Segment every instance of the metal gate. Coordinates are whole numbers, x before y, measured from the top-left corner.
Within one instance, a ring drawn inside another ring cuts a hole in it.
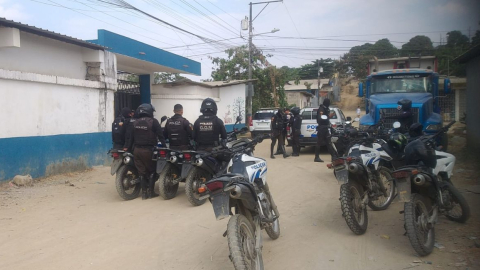
[[[445,96],[444,91],[443,89],[439,89],[439,93],[438,102],[440,110],[440,113],[442,117],[443,121],[447,123],[456,119],[455,104],[455,89],[451,89],[451,90],[450,94],[446,95]]]
[[[118,84],[114,99],[115,113],[116,116],[120,114],[122,108],[127,107],[134,110],[139,106],[141,102],[140,95],[140,84],[137,82],[128,81],[124,80],[117,80],[117,84]]]

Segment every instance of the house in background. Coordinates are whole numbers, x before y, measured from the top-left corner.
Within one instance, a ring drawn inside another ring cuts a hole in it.
[[[422,56],[420,57],[403,57],[384,59],[375,59],[369,60],[368,69],[368,74],[372,74],[373,72],[377,72],[385,70],[404,69],[430,69],[436,72],[438,65],[438,61],[435,56]]]
[[[480,98],[480,45],[477,45],[454,60],[466,64],[467,82],[467,89],[466,94],[467,98],[466,105],[466,113],[468,117],[466,118],[467,132],[467,142],[468,146],[476,150],[480,150],[480,108],[479,104]]]
[[[320,79],[320,81],[317,79],[312,79],[310,80],[300,80],[298,84],[295,84],[295,81],[290,81],[285,84],[284,89],[286,98],[288,104],[294,104],[299,107],[302,108],[314,106],[318,106],[318,101],[319,93],[318,89],[322,89],[323,86],[329,84],[329,79]]]
[[[8,180],[18,174],[22,175],[29,174],[34,178],[83,169],[95,165],[108,164],[109,158],[107,152],[111,147],[111,125],[115,117],[114,108],[124,106],[128,99],[118,99],[118,92],[117,70],[140,74],[140,82],[136,87],[139,102],[150,102],[151,75],[155,72],[174,72],[200,75],[200,63],[185,58],[111,32],[100,30],[96,44],[20,23],[0,18],[0,107],[7,116],[3,117],[0,132],[0,181]]]
[[[236,120],[236,117],[240,115],[242,117],[242,121],[239,126],[245,125],[245,97],[246,85],[250,80],[241,80],[222,82],[223,81],[203,82],[197,82],[187,79],[177,80],[179,81],[157,84],[153,85],[151,95],[153,105],[155,106],[157,115],[166,115],[170,117],[173,115],[173,108],[176,103],[182,104],[184,111],[184,117],[193,124],[201,114],[200,109],[202,101],[206,98],[211,98],[216,101],[218,109],[217,115],[225,124],[227,131],[231,131]]]

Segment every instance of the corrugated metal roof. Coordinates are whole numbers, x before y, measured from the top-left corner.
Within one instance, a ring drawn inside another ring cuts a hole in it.
[[[318,79],[312,79],[308,80],[300,80],[300,82],[297,86],[295,83],[295,81],[291,81],[287,82],[288,83],[284,85],[284,89],[285,91],[304,90],[308,90],[308,89],[305,84],[306,83],[311,84],[310,90],[313,90],[318,89]],[[322,85],[327,84],[329,83],[329,79],[320,79],[320,87],[322,87]]]
[[[79,39],[57,33],[47,30],[24,24],[3,18],[0,17],[0,26],[20,29],[18,30],[41,36],[60,41],[79,46],[97,50],[105,50],[106,48],[102,46],[95,44]]]

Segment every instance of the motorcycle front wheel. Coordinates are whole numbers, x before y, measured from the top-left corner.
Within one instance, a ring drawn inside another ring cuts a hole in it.
[[[168,162],[167,162],[159,177],[159,193],[162,198],[166,200],[167,200],[171,199],[175,197],[177,193],[179,185],[179,183],[173,184],[172,183],[174,179],[174,176],[179,177],[179,173],[176,167],[170,163]]]
[[[365,233],[367,229],[368,225],[368,219],[367,210],[366,206],[362,204],[363,189],[360,185],[354,182],[350,182],[341,185],[340,190],[340,199],[342,212],[348,226],[355,234],[360,235]]]
[[[194,206],[198,206],[203,205],[206,201],[206,199],[201,200],[199,199],[200,195],[198,192],[198,189],[204,181],[202,179],[208,180],[205,174],[207,174],[208,173],[204,172],[196,167],[195,167],[190,170],[190,171],[187,176],[185,182],[185,191],[188,201]]]
[[[435,239],[435,232],[434,225],[427,222],[430,217],[429,213],[431,212],[430,200],[419,194],[411,194],[411,202],[406,202],[404,206],[404,215],[406,232],[412,246],[417,253],[421,256],[425,256],[429,254],[433,251]]]
[[[132,166],[128,166],[122,165],[116,174],[116,183],[115,181],[117,191],[121,198],[125,200],[132,200],[138,197],[141,190],[140,184],[138,183],[131,185],[131,182],[139,177],[136,168]]]
[[[256,241],[255,236],[255,230],[250,221],[243,215],[238,214],[231,217],[227,226],[227,236],[230,254],[230,257],[236,270],[263,270],[263,261],[261,252],[257,253],[255,249],[255,245]]]
[[[381,183],[378,183],[379,188],[386,190],[387,196],[386,198],[384,195],[378,196],[376,200],[369,200],[368,205],[372,210],[377,211],[383,210],[387,209],[393,200],[395,195],[395,182],[390,180],[393,178],[390,170],[384,167],[379,167],[378,171],[380,178]],[[382,192],[383,195],[383,191]]]
[[[444,198],[444,204],[447,200],[449,204],[449,210],[444,214],[447,218],[453,221],[461,223],[465,223],[469,219],[470,215],[470,209],[468,204],[466,200],[460,192],[450,183],[446,183],[445,187],[442,191],[446,195]]]

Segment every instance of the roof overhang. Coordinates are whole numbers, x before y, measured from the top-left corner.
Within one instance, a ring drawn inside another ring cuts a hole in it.
[[[116,54],[117,58],[117,64],[118,70],[136,74],[149,74],[155,72],[163,72],[187,74],[197,75],[201,75],[201,64],[193,60],[169,52],[152,46],[109,31],[102,29],[98,31],[98,39],[94,40],[89,40],[89,42],[106,47],[108,51]]]
[[[223,81],[203,82],[199,82],[193,81],[189,79],[181,79],[173,82],[161,83],[160,83],[156,85],[161,85],[165,87],[175,87],[185,85],[194,85],[203,87],[208,88],[214,88],[223,87],[242,84],[247,84],[247,83],[256,81],[256,79],[248,80],[240,80],[221,82]]]
[[[399,57],[395,58],[379,59],[376,61],[381,62],[385,62],[398,61],[415,60],[419,60],[434,59],[437,57],[433,56],[422,56],[420,57]],[[371,63],[375,62],[374,58],[368,61]]]
[[[471,59],[475,57],[480,56],[480,45],[477,45],[455,59],[454,60],[455,62],[464,63],[468,62]]]

